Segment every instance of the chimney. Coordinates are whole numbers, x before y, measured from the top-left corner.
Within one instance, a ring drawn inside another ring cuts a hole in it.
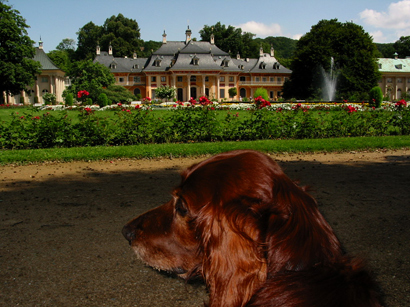
[[[396,51],[394,54],[394,58],[397,59],[398,59],[398,53]]]
[[[162,36],[163,36],[163,44],[166,44],[167,42],[166,36],[167,36],[165,32],[165,29],[164,32]]]
[[[186,42],[184,43],[188,44],[191,39],[191,35],[192,33],[188,25],[188,29],[186,31]]]
[[[274,57],[274,49],[272,44],[271,47],[270,53],[271,57]]]
[[[264,53],[263,51],[263,47],[261,45],[260,50],[260,56],[262,57]]]
[[[215,41],[214,34],[211,34],[210,38],[210,42],[213,46],[215,43]]]
[[[240,58],[240,53],[238,51],[237,56],[237,60],[241,59]]]
[[[100,55],[100,48],[99,44],[97,44],[96,51],[96,55]]]
[[[109,50],[108,51],[109,55],[112,55],[113,53],[113,49],[110,41]]]
[[[133,59],[137,59],[137,54],[134,50],[133,57]]]
[[[41,36],[40,38],[39,45],[39,49],[42,50],[43,48],[43,43],[41,39]]]

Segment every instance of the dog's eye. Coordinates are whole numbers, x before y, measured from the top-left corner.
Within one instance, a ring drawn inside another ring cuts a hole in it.
[[[186,216],[188,211],[186,207],[181,199],[178,199],[175,204],[175,209],[176,213],[183,217]]]

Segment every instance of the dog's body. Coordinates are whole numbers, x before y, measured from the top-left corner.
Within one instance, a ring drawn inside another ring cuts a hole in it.
[[[209,305],[213,307],[260,306],[314,307],[327,306],[354,307],[379,306],[374,283],[360,261],[349,257],[343,253],[338,239],[319,211],[315,200],[303,189],[294,184],[271,158],[259,152],[244,150],[220,154],[190,167],[182,173],[181,184],[172,192],[173,200],[146,213],[129,222],[123,229],[123,234],[130,243],[138,257],[149,265],[158,269],[173,272],[186,279],[200,275],[205,279],[210,293]]]

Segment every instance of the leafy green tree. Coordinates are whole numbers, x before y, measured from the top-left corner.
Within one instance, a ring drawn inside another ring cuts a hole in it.
[[[380,75],[377,64],[377,50],[371,36],[365,32],[362,27],[351,22],[341,23],[336,19],[330,20],[322,20],[316,25],[297,42],[297,47],[292,65],[292,74],[289,82],[284,88],[284,97],[291,98],[304,99],[321,96],[321,82],[323,78],[321,73],[320,66],[326,71],[330,70],[332,56],[334,58],[334,62],[339,71],[336,98],[340,98],[348,99],[352,97],[362,98],[362,96],[367,94],[372,87],[376,86]]]
[[[85,90],[89,92],[89,96],[93,101],[97,101],[99,96],[105,86],[106,88],[115,82],[114,77],[109,69],[103,65],[99,63],[94,63],[88,60],[89,61],[83,61],[75,62],[68,76],[71,78],[72,83],[68,89],[75,97],[77,97],[77,93],[82,90]]]
[[[378,57],[381,58],[393,58],[394,56],[395,51],[394,44],[392,43],[386,43],[382,44],[380,43],[376,43],[376,46],[379,52]]]
[[[109,101],[113,103],[129,103],[137,99],[136,98],[130,91],[129,91],[125,88],[121,86],[117,85],[111,85],[106,88],[102,89],[102,93],[105,93]]]
[[[90,22],[85,25],[77,32],[78,38],[77,37],[78,46],[75,52],[75,58],[78,60],[91,60],[95,58],[96,52],[96,48],[99,42],[99,40],[102,34],[102,27],[96,25],[92,22]]]
[[[237,94],[237,88],[235,87],[231,87],[233,88],[229,88],[228,92],[230,97],[232,98],[236,96]]]
[[[405,58],[408,56],[410,56],[410,36],[401,36],[399,40],[394,43],[393,46],[400,58]]]
[[[217,46],[222,50],[230,53],[231,56],[234,57],[239,53],[243,58],[248,57],[258,57],[259,53],[259,48],[256,42],[253,40],[254,34],[247,32],[242,32],[241,28],[236,28],[230,25],[227,27],[219,22],[212,26],[205,25],[203,29],[199,31],[202,41],[210,41],[211,34],[214,34],[215,44]]]
[[[97,102],[101,108],[102,107],[107,106],[109,101],[107,95],[105,93],[101,93],[98,98],[98,101]]]
[[[29,37],[26,29],[29,28],[24,18],[20,15],[19,11],[13,9],[2,1],[0,3],[0,104],[3,104],[3,93],[10,94],[18,94],[28,86],[33,84],[38,73],[39,75],[41,66],[40,63],[33,60],[35,53],[33,46],[34,42]]]
[[[108,50],[110,43],[113,48],[113,55],[116,57],[124,57],[126,56],[131,57],[134,52],[141,54],[141,47],[143,46],[143,42],[140,37],[140,29],[138,24],[135,20],[124,17],[121,13],[116,16],[112,16],[105,21],[102,30],[102,34],[100,38],[100,45],[103,50]]]
[[[155,96],[161,99],[166,99],[169,101],[170,101],[175,97],[176,89],[175,87],[169,86],[162,86],[155,89]]]
[[[53,50],[46,54],[54,64],[62,70],[67,73],[70,71],[72,64],[72,60],[71,60],[69,55],[66,51],[62,50]]]
[[[382,89],[378,86],[374,86],[369,92],[369,105],[378,108],[380,108],[381,105],[383,100],[383,96]]]
[[[256,98],[260,96],[264,99],[268,101],[269,99],[268,93],[266,89],[264,88],[257,88],[254,93],[254,98]]]

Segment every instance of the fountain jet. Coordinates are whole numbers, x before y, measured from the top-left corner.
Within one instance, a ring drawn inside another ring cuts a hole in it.
[[[331,63],[329,72],[326,72],[321,66],[322,78],[323,76],[322,92],[322,96],[323,100],[328,101],[334,101],[335,97],[338,74],[338,73],[334,64],[334,59],[335,58],[331,57]]]

